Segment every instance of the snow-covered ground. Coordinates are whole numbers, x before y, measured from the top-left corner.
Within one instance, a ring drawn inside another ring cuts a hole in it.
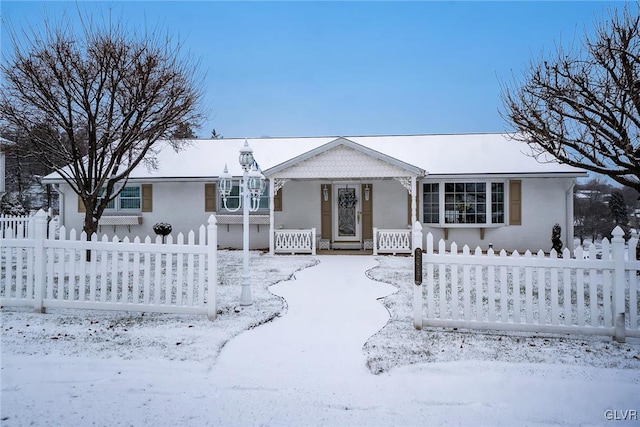
[[[547,336],[432,330],[415,331],[411,321],[411,259],[403,257],[297,256],[271,256],[252,253],[254,306],[238,308],[241,252],[220,251],[219,318],[211,323],[203,316],[115,313],[97,311],[51,310],[46,314],[36,314],[27,309],[1,309],[1,424],[8,426],[33,425],[398,425],[523,425],[528,424],[605,425],[609,418],[633,418],[633,411],[640,411],[640,343],[636,339],[620,345],[608,339],[567,336]]]

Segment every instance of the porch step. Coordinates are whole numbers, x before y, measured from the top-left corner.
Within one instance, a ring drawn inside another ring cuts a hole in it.
[[[362,243],[360,242],[333,242],[331,246],[332,246],[333,249],[362,249]]]

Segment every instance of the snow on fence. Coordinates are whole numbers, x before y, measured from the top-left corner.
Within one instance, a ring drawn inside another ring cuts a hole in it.
[[[275,230],[274,253],[309,253],[315,256],[316,252],[316,228],[309,229],[299,229],[301,230],[287,229]]]
[[[27,237],[33,235],[33,217],[26,216],[15,216],[0,214],[0,238],[17,238],[22,239]]]
[[[478,329],[492,329],[530,332],[587,334],[613,336],[618,342],[624,342],[625,336],[640,337],[638,314],[640,310],[639,287],[640,262],[636,261],[637,236],[630,239],[626,255],[622,229],[615,227],[611,243],[605,239],[602,245],[602,259],[598,259],[595,246],[591,245],[586,252],[581,246],[575,250],[573,259],[569,250],[565,248],[560,259],[554,250],[548,257],[540,250],[535,256],[528,251],[523,256],[515,252],[508,256],[504,250],[497,255],[490,249],[485,255],[478,247],[471,255],[468,245],[459,253],[456,243],[452,243],[448,253],[443,239],[439,242],[437,254],[433,249],[433,236],[429,233],[422,267],[426,270],[425,286],[414,286],[414,326],[419,329],[425,326]]]
[[[167,236],[166,243],[162,243],[162,236],[157,236],[154,243],[149,236],[143,241],[136,237],[132,243],[127,237],[120,242],[116,236],[110,242],[105,235],[100,241],[95,233],[90,240],[83,231],[77,239],[75,230],[71,230],[67,239],[65,228],[61,226],[58,239],[46,238],[46,214],[39,210],[34,219],[34,237],[20,239],[0,238],[0,306],[33,306],[36,311],[44,312],[47,307],[205,314],[212,320],[216,317],[217,241],[216,218],[210,215],[207,227],[201,225],[197,242],[193,230],[189,234],[186,242],[181,232],[174,243],[173,236]]]

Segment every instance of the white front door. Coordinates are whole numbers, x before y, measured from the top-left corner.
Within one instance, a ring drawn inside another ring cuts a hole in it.
[[[360,183],[353,183],[351,184],[334,184],[333,189],[333,198],[334,216],[335,220],[334,223],[333,238],[334,242],[361,242],[361,212]]]

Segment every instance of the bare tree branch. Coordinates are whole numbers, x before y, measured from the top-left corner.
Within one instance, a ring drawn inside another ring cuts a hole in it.
[[[160,139],[171,138],[184,124],[197,125],[202,118],[198,110],[202,95],[201,80],[197,64],[181,53],[181,46],[170,39],[148,34],[137,35],[118,25],[94,25],[82,16],[84,24],[79,34],[69,25],[46,25],[42,35],[35,32],[26,45],[20,44],[15,32],[11,36],[13,50],[0,67],[4,78],[0,98],[0,121],[31,136],[31,147],[41,161],[49,167],[68,166],[59,170],[62,177],[82,199],[86,208],[84,230],[90,233],[97,231],[97,222],[109,202],[115,198],[124,186],[131,171],[143,161],[153,164],[153,148]],[[180,141],[174,141],[174,148],[180,148]]]
[[[522,82],[514,81],[511,85],[503,84],[501,94],[504,106],[503,118],[517,130],[514,138],[528,143],[534,156],[543,160],[549,152],[560,162],[605,175],[624,185],[640,190],[640,17],[637,11],[639,6],[627,5],[621,13],[612,10],[608,21],[599,24],[592,38],[585,36],[583,47],[575,52],[566,52],[559,47],[554,56],[538,62],[533,62],[530,70],[526,73]]]

